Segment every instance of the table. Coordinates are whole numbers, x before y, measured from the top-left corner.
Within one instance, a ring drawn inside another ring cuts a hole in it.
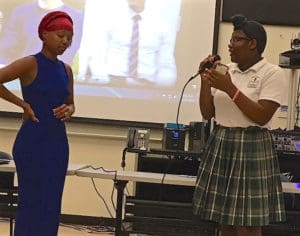
[[[109,179],[113,180],[117,190],[116,218],[115,235],[119,236],[123,234],[122,229],[122,213],[124,194],[124,189],[128,181],[139,182],[154,183],[161,184],[163,179],[163,184],[179,185],[190,186],[194,186],[196,178],[195,176],[185,176],[169,174],[165,175],[161,173],[156,173],[136,171],[125,171],[119,170],[111,171],[105,171],[101,169],[94,169],[90,167],[88,168],[84,168],[75,172],[77,176],[94,178]]]
[[[83,164],[75,164],[71,163],[68,165],[67,174],[68,175],[74,175],[76,174],[76,170],[78,170],[86,168],[89,165]],[[0,171],[3,172],[16,172],[16,169],[15,164],[13,160],[9,160],[11,161],[7,164],[1,164],[0,167]]]
[[[113,180],[117,189],[116,219],[115,231],[115,235],[119,236],[123,235],[122,228],[122,213],[124,194],[124,189],[128,181],[139,182],[162,184],[178,185],[189,186],[195,186],[196,176],[178,175],[170,174],[156,173],[136,171],[131,171],[113,170],[105,171],[102,169],[96,169],[89,167],[75,171],[77,176],[94,178],[109,179]],[[300,184],[296,183],[286,182],[282,183],[284,193],[296,193],[300,194]]]

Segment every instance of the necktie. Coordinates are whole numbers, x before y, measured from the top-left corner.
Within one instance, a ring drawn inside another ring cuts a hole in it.
[[[132,78],[136,79],[138,76],[137,70],[138,64],[138,58],[139,40],[139,25],[140,15],[136,15],[132,18],[133,20],[132,33],[131,37],[129,54],[128,61],[128,74],[130,78]]]

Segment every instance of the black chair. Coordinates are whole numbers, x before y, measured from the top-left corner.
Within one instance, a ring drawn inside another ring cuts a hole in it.
[[[18,195],[17,191],[18,191],[17,187],[14,186],[14,179],[15,173],[11,172],[0,172],[0,216],[2,217],[9,218],[10,220],[10,236],[13,236],[13,223],[17,206],[17,199]],[[5,152],[0,152],[0,159],[3,160],[11,160],[13,159],[11,155]]]

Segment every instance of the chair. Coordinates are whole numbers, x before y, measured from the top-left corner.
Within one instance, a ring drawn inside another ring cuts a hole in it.
[[[5,217],[10,219],[10,236],[13,236],[13,221],[15,217],[15,215],[17,204],[17,187],[14,186],[14,178],[15,174],[11,172],[0,172],[0,216]],[[5,152],[0,152],[0,159],[11,160],[13,159],[11,155]]]

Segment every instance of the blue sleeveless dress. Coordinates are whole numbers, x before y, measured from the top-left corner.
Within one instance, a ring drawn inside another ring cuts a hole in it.
[[[15,231],[15,236],[57,236],[61,209],[61,202],[68,162],[69,154],[69,149],[65,126],[64,122],[56,118],[53,113],[53,109],[64,103],[69,94],[68,85],[69,80],[64,63],[59,60],[53,61],[47,58],[43,54],[39,53],[34,55],[37,61],[38,69],[36,78],[31,84],[22,88],[23,99],[30,104],[40,122],[35,122],[28,120],[23,123],[17,135],[13,148],[13,155],[16,166],[17,172],[19,192],[19,199],[16,218]]]

